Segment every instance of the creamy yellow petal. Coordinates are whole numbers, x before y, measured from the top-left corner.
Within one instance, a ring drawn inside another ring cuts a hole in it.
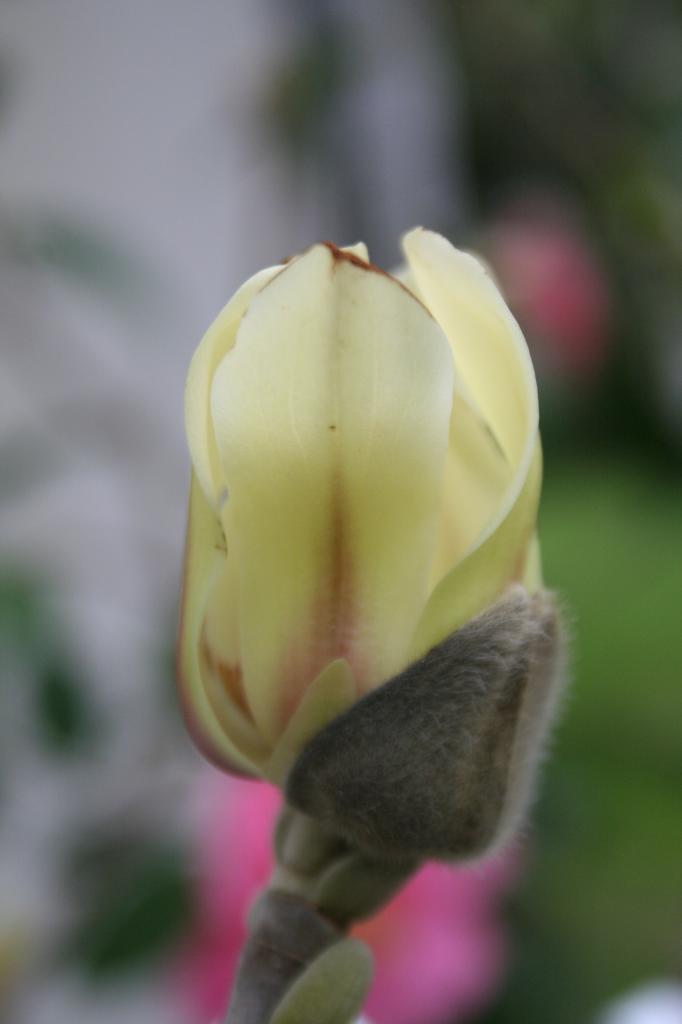
[[[365,243],[359,242],[352,245],[343,247],[342,251],[357,257],[365,262],[369,262],[369,256],[368,249]]]
[[[487,272],[474,258],[455,249],[443,237],[419,228],[405,236],[403,244],[418,293],[441,325],[452,346],[457,374],[456,387],[489,429],[509,467],[507,480],[491,515],[489,506],[482,508],[488,519],[481,522],[481,530],[461,564],[454,563],[450,572],[433,591],[416,635],[413,650],[424,650],[481,609],[500,592],[512,572],[517,573],[519,559],[523,559],[535,524],[541,473],[541,461],[538,436],[537,390],[531,361],[523,336]],[[456,431],[450,445],[456,449],[459,442]],[[465,514],[452,505],[452,515]]]
[[[528,469],[538,418],[537,392],[534,373],[527,346],[519,328],[490,277],[475,258],[456,249],[439,234],[416,228],[403,238],[403,246],[420,295],[445,332],[452,346],[458,378],[462,377],[477,407],[493,432],[500,447],[514,467],[524,458]]]
[[[512,469],[480,415],[456,390],[451,418],[437,546],[431,574],[432,589],[477,543],[498,511],[512,478]]]
[[[538,534],[536,532],[533,536],[529,545],[525,565],[521,579],[521,582],[525,589],[532,595],[544,587],[541,554]]]
[[[243,284],[223,309],[207,331],[195,352],[190,364],[185,391],[185,421],[187,438],[194,469],[202,489],[212,505],[217,511],[224,486],[210,416],[210,389],[214,373],[222,358],[234,343],[239,323],[251,300],[283,267],[279,265],[258,272]]]
[[[223,661],[222,652],[212,650],[207,632],[207,611],[213,599],[224,605],[226,633],[233,631],[229,619],[230,602],[223,580],[227,565],[222,528],[193,472],[191,483],[177,657],[181,702],[188,727],[197,744],[208,758],[222,767],[248,774],[259,774],[259,759],[266,751],[247,715],[238,706],[225,683],[230,681],[227,667],[237,669]],[[217,611],[213,607],[212,630],[216,629]]]
[[[405,252],[420,295],[443,328],[452,346],[457,374],[457,387],[480,414],[492,432],[500,449],[508,459],[512,472],[510,483],[495,517],[488,523],[483,537],[494,531],[518,498],[529,470],[538,426],[538,401],[534,370],[523,335],[491,278],[476,258],[457,250],[445,239],[433,232],[416,229],[403,238]]]
[[[536,437],[530,469],[524,481],[521,492],[494,531],[461,562],[444,577],[432,593],[413,639],[410,655],[412,660],[419,657],[492,603],[500,594],[508,583],[523,578],[529,545],[532,540],[537,514],[542,471],[540,440]]]
[[[247,280],[232,297],[206,332],[195,352],[190,364],[185,391],[185,417],[187,438],[194,469],[204,492],[217,511],[224,489],[224,483],[220,467],[210,415],[210,389],[213,376],[222,358],[234,343],[239,323],[251,300],[273,277],[283,269],[282,263],[260,271]],[[342,249],[366,262],[369,258],[367,246],[362,241]]]
[[[390,270],[390,275],[402,284],[423,302],[423,298],[419,293],[415,278],[407,262],[403,262]]]
[[[264,768],[264,775],[273,782],[282,785],[290,768],[308,741],[329,722],[348,708],[357,697],[357,687],[348,661],[337,659],[322,670],[305,692],[300,703],[287,724],[272,754]]]
[[[247,699],[260,729],[271,740],[276,739],[309,684],[327,663],[339,657],[347,659],[362,690],[402,668],[410,638],[425,599],[433,551],[452,398],[453,368],[447,340],[423,307],[398,282],[333,247],[317,246],[292,262],[254,298],[239,328],[236,343],[214,375],[211,404],[221,467],[230,494],[224,513],[230,516],[229,539],[239,567],[240,643]]]

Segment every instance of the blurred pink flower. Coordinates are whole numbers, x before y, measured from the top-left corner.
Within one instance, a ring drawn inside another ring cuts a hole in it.
[[[486,233],[485,251],[504,293],[528,338],[539,371],[590,379],[599,371],[607,355],[609,338],[610,302],[606,280],[595,254],[575,217],[570,216],[560,203],[530,195],[524,199],[513,202],[500,213]]]
[[[365,1010],[374,1024],[437,1024],[461,1019],[490,1000],[500,979],[506,959],[506,943],[498,913],[499,897],[509,886],[516,871],[508,856],[481,867],[456,870],[440,865],[426,865],[377,916],[353,929],[372,948],[375,958],[375,977]],[[209,1024],[224,1013],[240,949],[245,937],[245,918],[250,903],[271,872],[270,835],[280,800],[279,792],[266,784],[240,781],[211,772],[204,787],[198,842],[198,872],[196,914],[192,931],[173,969],[173,984],[187,1008],[187,1019],[194,1024]]]

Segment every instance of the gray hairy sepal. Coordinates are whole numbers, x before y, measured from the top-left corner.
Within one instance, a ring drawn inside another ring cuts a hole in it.
[[[539,760],[563,680],[563,635],[553,595],[545,592],[530,596],[519,586],[512,586],[497,603],[448,637],[404,671],[361,699],[317,734],[294,762],[286,783],[286,799],[294,807],[339,832],[354,847],[380,858],[469,859],[502,844],[517,828],[529,806]]]

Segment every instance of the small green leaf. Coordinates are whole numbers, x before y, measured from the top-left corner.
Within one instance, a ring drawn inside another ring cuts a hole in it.
[[[355,1019],[360,1010],[371,981],[372,971],[372,957],[367,947],[359,941],[346,939],[332,945],[313,961],[296,981],[273,1014],[271,1024],[346,1024]]]

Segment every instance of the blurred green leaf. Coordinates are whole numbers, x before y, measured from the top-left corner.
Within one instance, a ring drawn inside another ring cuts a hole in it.
[[[192,906],[190,884],[183,855],[180,850],[169,848],[150,849],[120,877],[115,867],[110,866],[110,873],[91,904],[84,907],[82,923],[75,934],[68,950],[69,958],[75,960],[90,976],[103,980],[119,974],[137,969],[159,957],[176,943],[187,927]]]
[[[13,257],[31,267],[50,268],[107,299],[116,302],[125,310],[144,308],[157,287],[157,281],[151,269],[141,263],[131,250],[103,230],[58,212],[31,212],[22,217],[15,215],[12,220],[3,224],[6,248]]]
[[[43,595],[44,587],[39,580],[32,578],[18,570],[7,569],[0,576],[0,639],[5,649],[31,656],[32,662],[42,657],[47,641],[52,639],[51,626],[44,605]]]
[[[76,680],[73,675],[58,663],[47,664],[38,679],[36,695],[39,727],[44,746],[56,753],[72,753],[90,745],[94,737],[94,722],[91,708],[85,694],[84,689]]]
[[[8,663],[23,667],[31,684],[30,696],[34,703],[36,731],[46,750],[59,755],[87,752],[100,731],[102,723],[97,715],[86,685],[73,665],[73,659],[47,599],[51,588],[44,582],[21,573],[8,572],[0,577],[0,643]],[[11,671],[3,673],[3,682],[8,691],[17,676]]]

